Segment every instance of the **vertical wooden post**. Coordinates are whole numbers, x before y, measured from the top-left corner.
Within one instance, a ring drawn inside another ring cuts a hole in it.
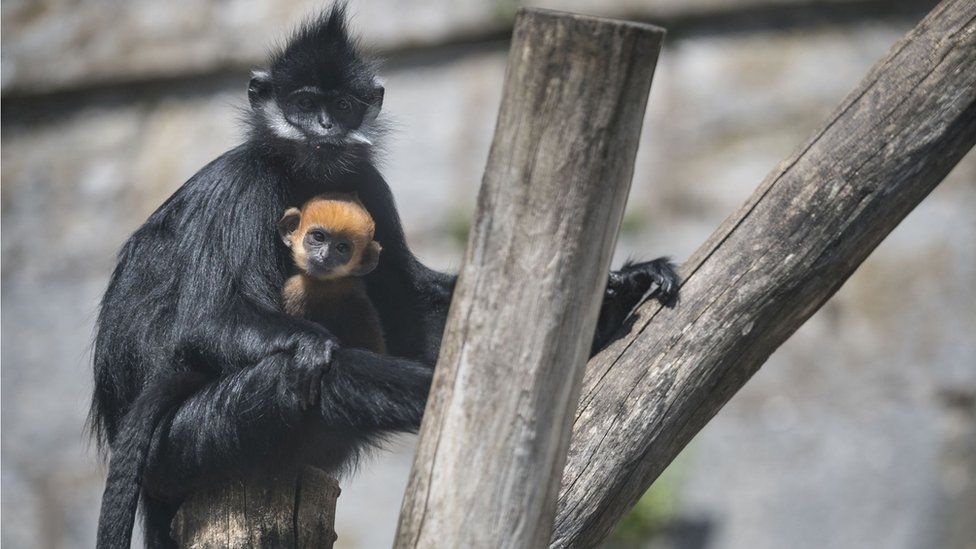
[[[285,473],[269,478],[258,478],[231,482],[215,488],[195,493],[182,504],[173,522],[172,535],[181,548],[203,549],[267,547],[331,548],[337,537],[334,528],[337,498],[340,492],[337,481],[319,469],[306,466],[303,471]]]
[[[611,256],[630,185],[646,101],[664,30],[646,25],[539,10],[521,10],[516,21],[499,117],[462,270],[457,285],[397,534],[396,547],[540,547],[549,542],[556,498],[584,364],[590,347]]]

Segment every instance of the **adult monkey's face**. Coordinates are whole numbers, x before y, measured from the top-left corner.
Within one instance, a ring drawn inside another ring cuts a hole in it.
[[[319,86],[304,86],[286,94],[278,101],[285,119],[293,128],[298,129],[306,140],[312,143],[337,146],[362,144],[371,145],[371,126],[375,121],[380,109],[383,93],[383,87],[377,87],[368,94],[361,93],[347,87],[324,87],[324,83]]]
[[[248,91],[251,107],[258,119],[276,138],[334,150],[352,147],[367,147],[373,144],[380,130],[376,121],[382,106],[384,90],[375,76],[374,66],[360,55],[349,38],[345,26],[344,6],[337,6],[321,17],[302,26],[284,49],[272,56],[269,70],[253,72]]]

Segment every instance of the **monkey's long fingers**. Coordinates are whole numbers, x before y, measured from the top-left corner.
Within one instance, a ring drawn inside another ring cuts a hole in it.
[[[680,282],[679,278],[675,270],[675,266],[670,262],[668,258],[660,258],[650,262],[652,269],[650,273],[654,281],[658,286],[658,290],[655,295],[661,303],[667,306],[673,306],[678,302],[679,296],[678,290]]]
[[[663,304],[670,307],[675,305],[678,300],[679,277],[676,273],[673,263],[666,256],[650,261],[625,265],[621,272],[629,276],[643,292],[650,288],[651,283],[655,284],[658,288],[653,295]]]

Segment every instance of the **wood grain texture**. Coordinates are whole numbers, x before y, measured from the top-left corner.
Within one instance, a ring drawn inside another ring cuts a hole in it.
[[[945,0],[897,44],[829,118],[811,140],[777,167],[764,181],[745,205],[719,228],[682,268],[681,304],[671,311],[649,301],[640,307],[632,331],[589,362],[586,371],[558,505],[551,547],[591,547],[598,544],[679,452],[785,340],[831,296],[890,231],[945,177],[976,141],[976,1]],[[917,274],[920,285],[932,283],[921,270]]]
[[[334,527],[337,498],[340,492],[337,481],[320,470],[307,466],[301,473],[283,473],[276,477],[233,482],[194,494],[183,503],[173,522],[172,533],[181,548],[204,549],[231,548],[275,548],[280,547],[331,548],[336,538]]]
[[[544,547],[551,533],[556,497],[581,376],[594,330],[601,296],[631,180],[642,120],[663,31],[651,26],[538,10],[521,10],[516,21],[499,116],[464,262],[457,284],[396,539],[396,547]]]

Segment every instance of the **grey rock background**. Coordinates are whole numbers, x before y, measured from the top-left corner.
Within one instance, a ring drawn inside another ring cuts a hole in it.
[[[122,240],[191,174],[237,141],[247,68],[260,63],[262,52],[320,2],[232,0],[183,3],[44,0],[5,0],[2,11],[2,543],[9,547],[91,547],[104,470],[82,431],[90,390],[89,346],[97,303]],[[696,524],[699,535],[673,542],[675,546],[721,548],[976,548],[976,229],[976,156],[972,155],[888,238],[835,297],[783,346],[678,459],[681,481],[672,499],[674,521]],[[923,15],[932,2],[869,0],[551,0],[545,6],[663,23],[671,30],[655,77],[630,203],[615,260],[668,253],[681,261],[744,200],[767,172],[804,140],[894,41]],[[386,144],[385,172],[399,202],[410,243],[434,267],[457,268],[498,105],[514,1],[359,0],[352,6],[365,39],[386,56],[387,105],[397,130]],[[413,440],[405,436],[344,485],[337,526],[341,547],[388,547],[410,464]]]

